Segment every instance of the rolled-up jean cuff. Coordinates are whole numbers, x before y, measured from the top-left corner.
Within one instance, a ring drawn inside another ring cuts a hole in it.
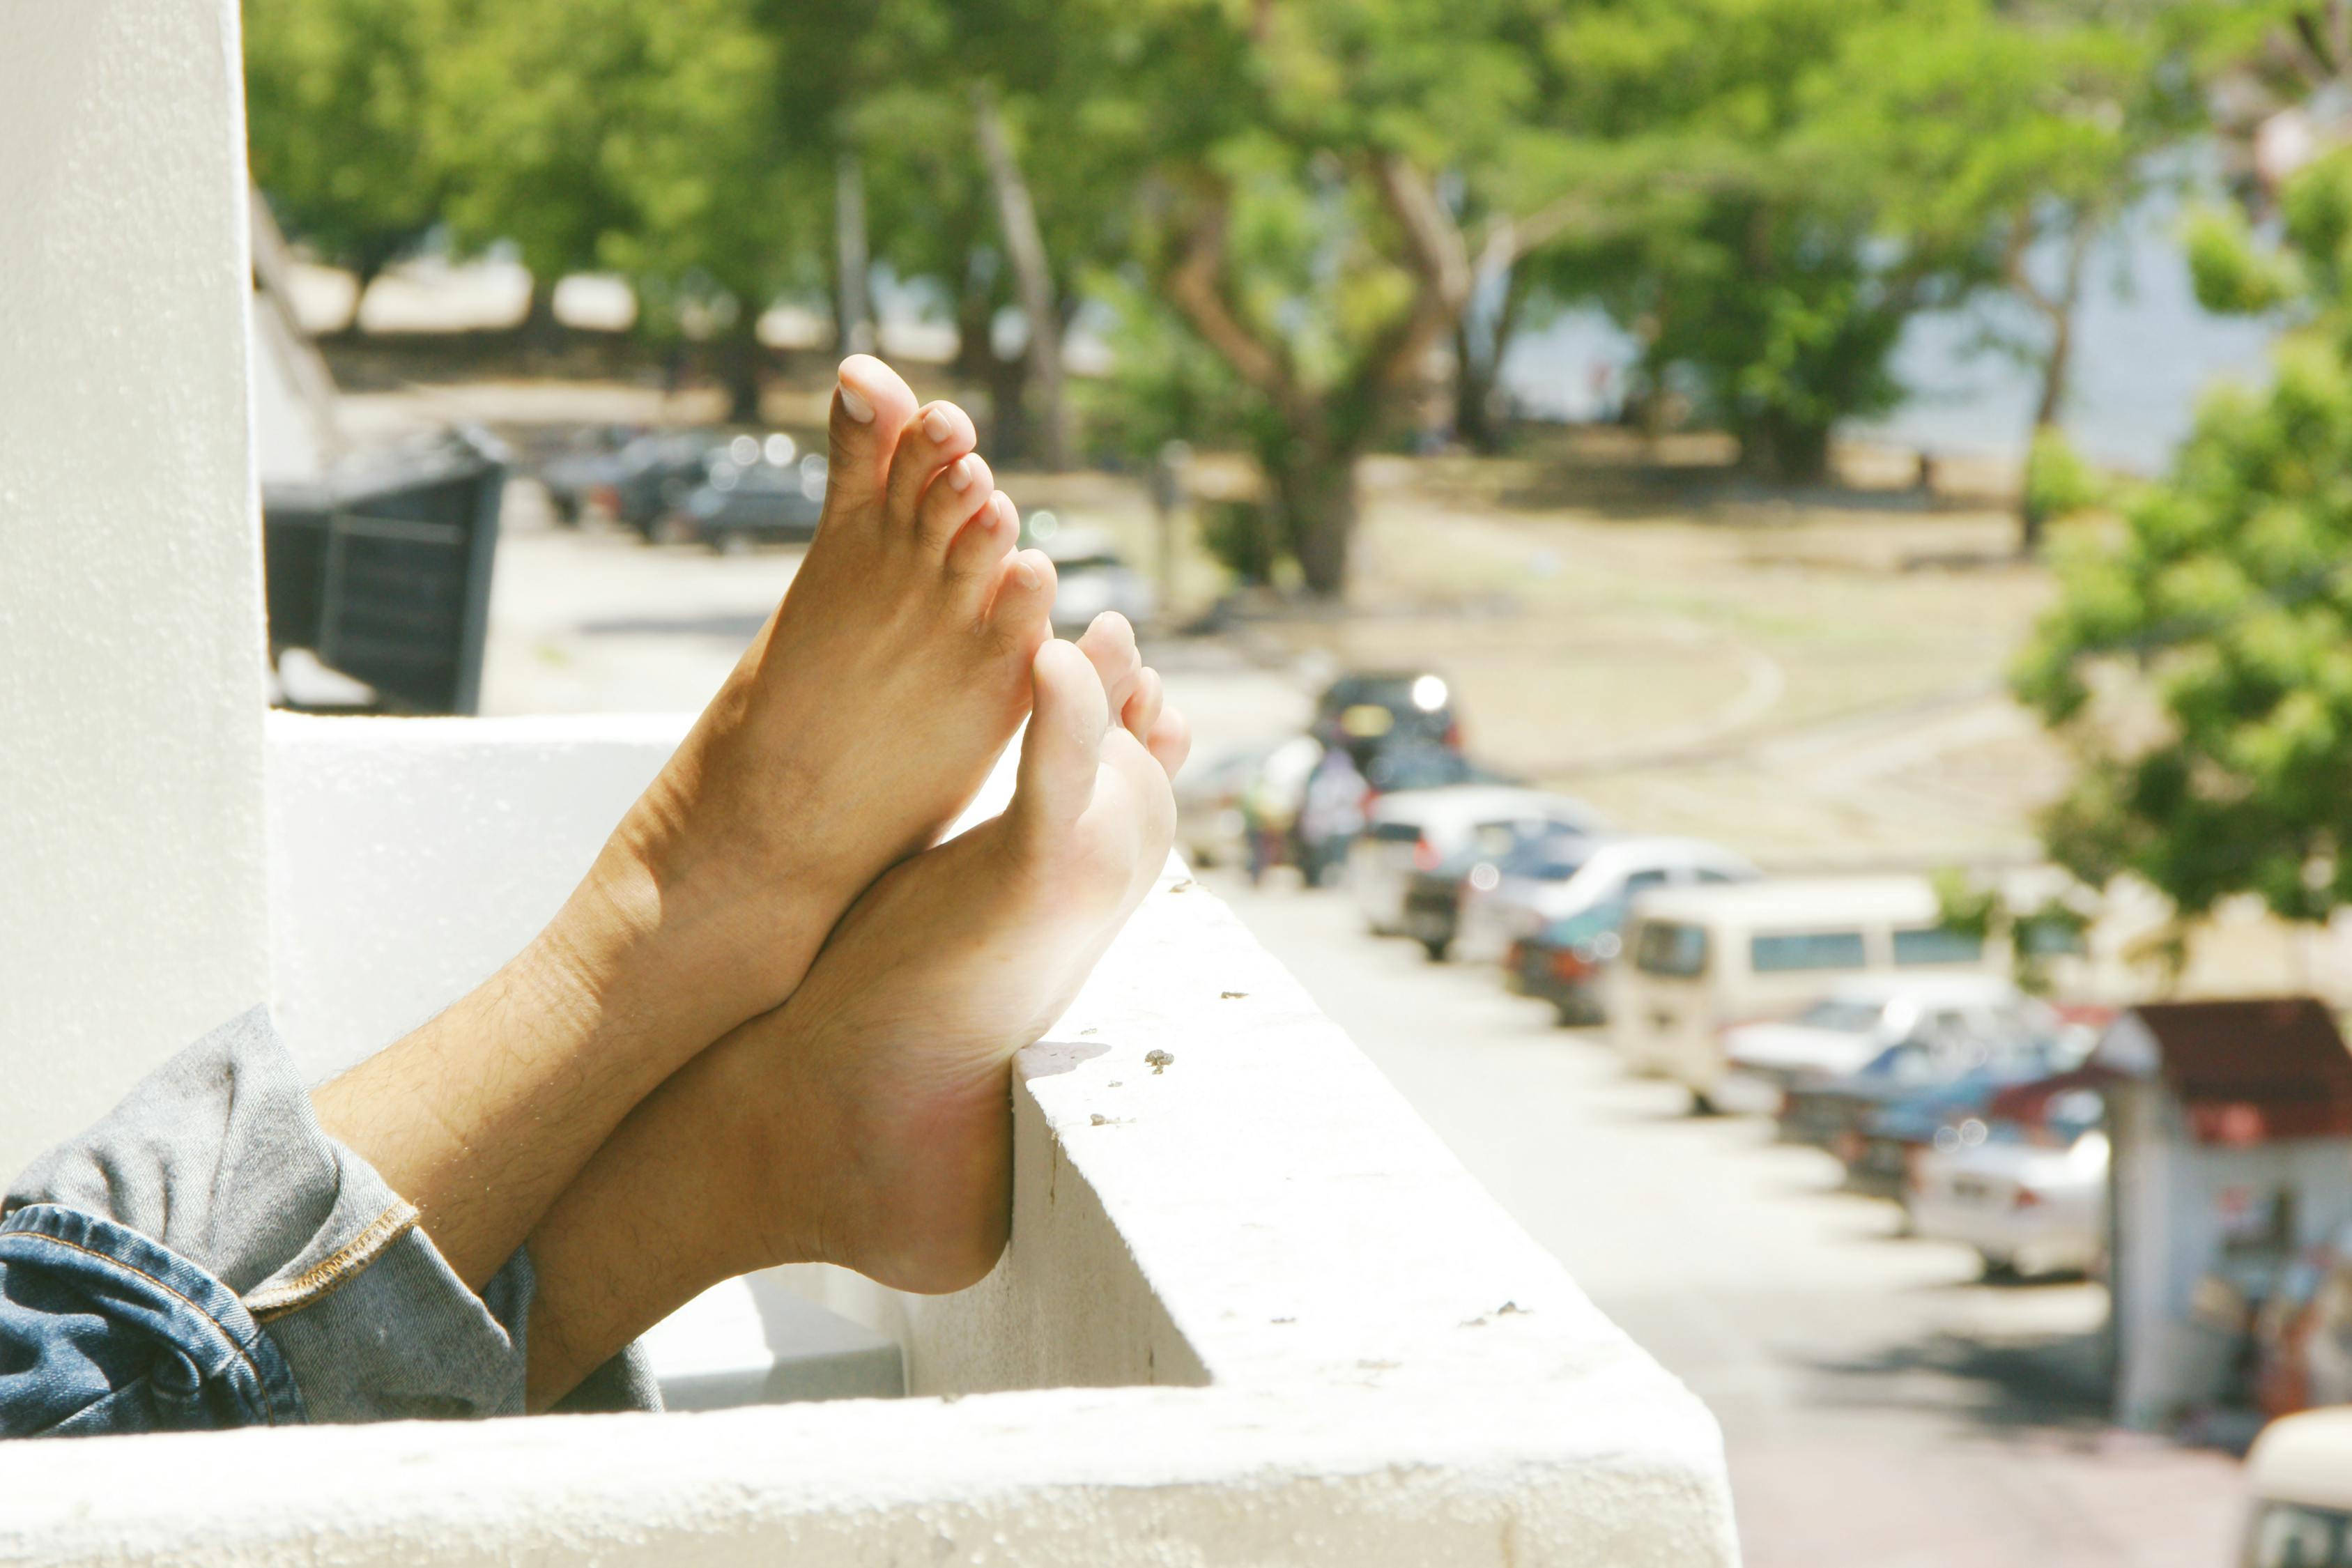
[[[93,1128],[43,1155],[11,1184],[0,1211],[47,1205],[103,1219],[142,1236],[220,1284],[283,1357],[310,1420],[330,1422],[521,1414],[533,1271],[520,1248],[478,1295],[451,1270],[417,1223],[417,1214],[366,1162],[320,1130],[292,1058],[263,1009],[257,1008],[207,1035],[157,1069]],[[619,1380],[637,1407],[659,1407],[640,1377]]]

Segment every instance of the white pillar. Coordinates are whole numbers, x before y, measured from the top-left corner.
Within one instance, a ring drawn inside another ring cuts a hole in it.
[[[91,1119],[170,1050],[268,993],[262,731],[265,650],[247,379],[249,282],[239,32],[235,0],[7,0],[0,53],[0,1183],[42,1146]]]

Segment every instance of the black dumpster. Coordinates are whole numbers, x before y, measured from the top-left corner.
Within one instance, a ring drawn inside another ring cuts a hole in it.
[[[266,594],[271,660],[289,648],[308,648],[325,665],[372,686],[385,710],[419,714],[470,714],[478,710],[491,574],[509,455],[486,431],[457,428],[430,441],[346,463],[319,483],[266,485],[263,491]]]

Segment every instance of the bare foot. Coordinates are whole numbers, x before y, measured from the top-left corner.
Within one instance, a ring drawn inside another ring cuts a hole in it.
[[[844,362],[832,409],[829,484],[821,527],[788,593],[677,754],[615,832],[605,856],[625,887],[649,893],[724,1028],[782,1002],[842,911],[885,868],[932,843],[968,802],[1028,709],[1031,659],[1048,637],[1055,570],[1042,552],[1012,552],[1018,518],[973,447],[972,421],[952,403],[917,406],[903,380],[878,361],[861,354]]]
[[[1118,696],[1124,710],[1114,723],[1101,679],[1075,650],[1055,643],[1037,655],[1034,705],[1012,805],[998,817],[891,871],[851,910],[793,1001],[722,1041],[714,1076],[747,1075],[761,1090],[742,1102],[772,1110],[769,1181],[825,1200],[811,1214],[795,1203],[772,1218],[766,1248],[772,1258],[813,1257],[851,1267],[893,1288],[930,1292],[961,1289],[989,1272],[1006,1241],[1011,1194],[1010,1060],[1056,1019],[1164,866],[1175,826],[1171,780],[1189,743],[1181,715],[1162,710],[1157,673],[1138,667]]]
[[[1048,637],[1055,571],[1042,552],[1013,552],[1018,519],[972,447],[971,420],[950,403],[919,408],[904,382],[877,359],[845,360],[833,405],[830,484],[819,532],[786,596],[663,772],[629,812],[564,907],[525,951],[447,1011],[312,1096],[323,1127],[363,1154],[423,1214],[425,1227],[463,1279],[478,1284],[497,1269],[630,1109],[710,1041],[790,995],[843,911],[887,867],[930,844],[971,798],[1029,706],[1032,660]]]
[[[1076,645],[1048,643],[1034,656],[1034,705],[1013,802],[1003,814],[886,874],[845,917],[791,1002],[721,1038],[649,1095],[597,1153],[529,1240],[540,1283],[531,1322],[531,1404],[541,1408],[680,1302],[719,1279],[783,1261],[835,1261],[899,1289],[941,1292],[971,1284],[992,1268],[1008,1236],[1011,1172],[1010,1061],[1056,1018],[1164,865],[1174,826],[1171,777],[1189,744],[1183,719],[1163,707],[1159,677],[1139,663],[1124,620],[1107,616]]]

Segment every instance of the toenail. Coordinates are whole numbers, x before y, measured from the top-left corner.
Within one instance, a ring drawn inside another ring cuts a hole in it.
[[[999,491],[992,498],[994,507],[1000,518],[1007,524],[1017,528],[1019,520],[1016,510],[1009,497]]]
[[[845,382],[838,385],[838,397],[843,410],[856,422],[862,424],[870,423],[874,417],[874,409],[869,401]]]
[[[926,414],[923,423],[925,432],[929,438],[936,443],[947,440],[953,429],[953,422],[942,408],[934,407]]]
[[[1024,559],[1016,556],[1013,562],[1013,568],[1027,589],[1034,590],[1039,587],[1042,580],[1034,566]]]
[[[969,489],[973,480],[972,465],[969,458],[958,459],[948,470],[947,479],[951,488],[959,492]]]

